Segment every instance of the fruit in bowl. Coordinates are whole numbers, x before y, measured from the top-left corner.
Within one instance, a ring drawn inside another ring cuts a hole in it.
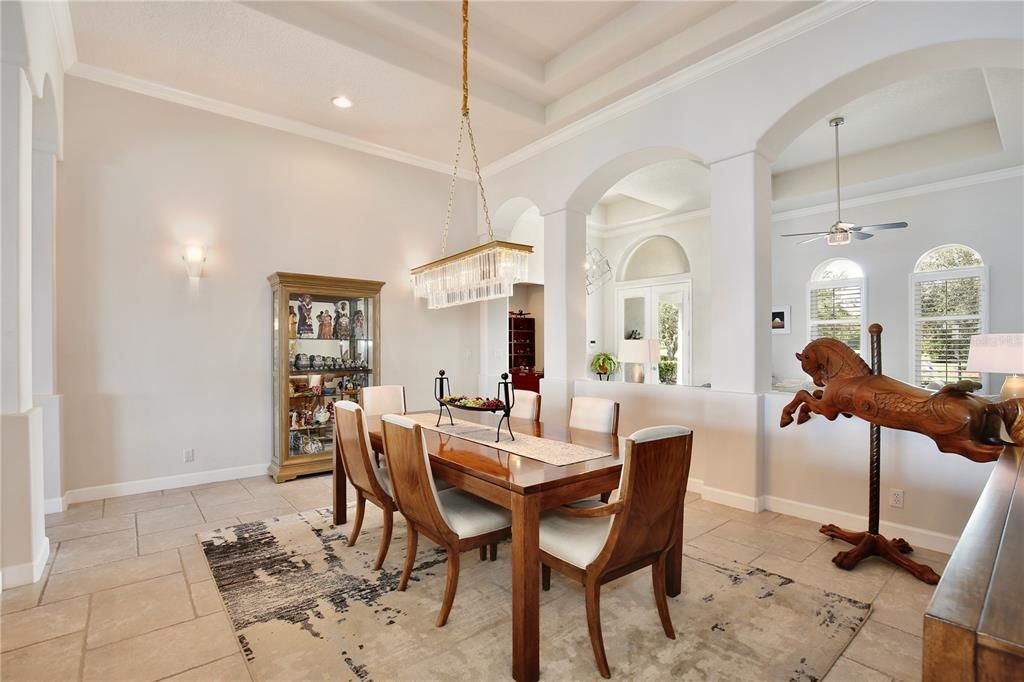
[[[481,409],[501,410],[504,409],[504,403],[496,398],[487,398],[479,396],[473,397],[462,395],[446,397],[443,402],[451,406]]]

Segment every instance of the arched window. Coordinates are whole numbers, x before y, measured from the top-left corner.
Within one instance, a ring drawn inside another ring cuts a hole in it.
[[[982,380],[980,374],[966,371],[970,336],[987,331],[987,272],[981,256],[971,248],[956,243],[937,247],[928,251],[918,260],[912,275],[911,304],[913,320],[912,350],[914,383],[923,386],[956,382],[962,379]]]
[[[821,263],[813,272],[808,287],[808,330],[809,340],[820,338],[833,338],[841,341],[860,353],[863,349],[866,290],[864,272],[858,264],[848,259],[836,258]]]

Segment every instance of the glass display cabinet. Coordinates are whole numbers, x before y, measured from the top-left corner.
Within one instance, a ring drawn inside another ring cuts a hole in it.
[[[384,282],[278,272],[267,278],[272,286],[273,314],[272,365],[274,444],[271,473],[278,483],[302,475],[332,470],[334,455],[334,402],[342,399],[358,402],[360,388],[379,384],[380,362],[380,292]]]

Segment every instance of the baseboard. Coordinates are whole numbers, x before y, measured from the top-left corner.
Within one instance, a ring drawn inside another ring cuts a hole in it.
[[[44,500],[44,510],[45,514],[59,513],[65,511],[67,507],[66,497],[61,497],[59,498],[50,498]]]
[[[831,523],[853,530],[866,528],[867,520],[865,516],[772,496],[764,496],[764,509],[824,524]],[[889,538],[902,537],[912,545],[949,554],[958,542],[959,537],[915,527],[882,520],[878,531]]]
[[[0,581],[3,589],[11,588],[31,584],[39,580],[42,576],[49,556],[50,546],[48,539],[44,537],[36,556],[33,561],[4,567]]]
[[[689,478],[687,482],[687,492],[702,494],[704,489],[704,484],[703,480],[693,478]]]
[[[764,509],[762,497],[754,497],[716,488],[701,485],[701,492],[703,498],[709,501],[752,512],[758,512]]]
[[[268,474],[269,464],[262,463],[250,465],[132,481],[68,490],[64,497],[65,504],[71,504],[127,495],[212,483]]]

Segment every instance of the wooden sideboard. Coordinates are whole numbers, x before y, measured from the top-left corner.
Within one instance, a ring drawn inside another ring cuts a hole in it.
[[[957,544],[924,616],[923,653],[923,680],[928,681],[953,681],[1024,680],[1024,448],[1005,448]]]

